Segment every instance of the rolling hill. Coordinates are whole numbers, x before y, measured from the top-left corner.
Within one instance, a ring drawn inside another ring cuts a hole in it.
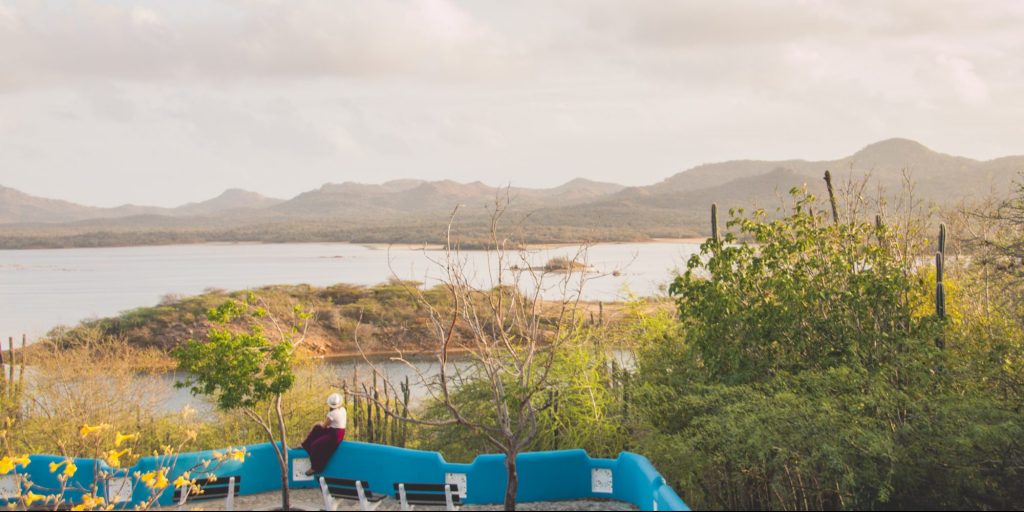
[[[1007,192],[1024,168],[1024,156],[1011,156],[985,161],[940,153],[908,139],[890,139],[871,144],[849,156],[827,161],[788,160],[782,161],[741,160],[700,165],[648,186],[630,187],[578,178],[555,188],[544,189],[490,186],[481,182],[401,180],[380,184],[330,183],[287,200],[273,199],[235,188],[207,201],[166,208],[127,205],[115,208],[98,208],[31,196],[0,186],[0,248],[49,247],[229,241],[360,241],[417,243],[438,241],[452,208],[462,204],[460,227],[470,238],[481,236],[486,227],[487,206],[507,196],[511,201],[510,216],[513,223],[529,218],[517,228],[526,241],[549,242],[639,240],[655,237],[706,235],[707,207],[714,201],[725,211],[732,207],[776,207],[790,188],[805,185],[816,194],[824,193],[823,171],[831,170],[839,187],[868,178],[867,194],[891,196],[912,180],[917,198],[941,206]]]

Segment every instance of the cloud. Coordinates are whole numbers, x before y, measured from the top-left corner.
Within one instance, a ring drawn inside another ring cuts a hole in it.
[[[637,184],[652,183],[696,163],[735,158],[833,158],[885,137],[909,136],[944,151],[980,157],[1023,152],[1024,64],[1024,2],[958,0],[720,0],[713,2],[586,0],[373,0],[71,0],[64,2],[0,0],[0,183],[89,203],[117,204],[126,200],[170,205],[207,198],[230,186],[246,186],[277,197],[294,194],[329,181],[378,181],[404,177],[509,183],[525,186],[554,185],[578,176]]]
[[[231,80],[253,78],[280,79],[325,76],[354,76],[411,74],[444,76],[474,73],[475,65],[486,69],[490,52],[498,51],[499,41],[464,10],[446,0],[419,0],[409,3],[386,0],[372,2],[295,0],[286,2],[248,2],[224,0],[209,3],[159,1],[138,5],[87,0],[60,4],[21,0],[0,11],[0,61],[8,64],[0,85],[15,87],[54,86],[89,78],[144,81],[165,80]]]

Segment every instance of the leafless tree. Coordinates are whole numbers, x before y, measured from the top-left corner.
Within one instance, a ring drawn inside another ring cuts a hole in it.
[[[429,314],[434,340],[432,353],[439,365],[437,375],[428,375],[410,362],[400,350],[392,360],[406,364],[416,372],[419,386],[445,411],[441,419],[406,417],[386,401],[368,395],[387,415],[400,420],[428,426],[460,426],[484,439],[506,457],[505,462],[508,477],[504,500],[505,510],[515,510],[518,481],[516,458],[537,437],[539,416],[553,401],[558,389],[551,372],[560,348],[574,340],[584,317],[580,304],[583,285],[592,277],[586,264],[586,246],[579,248],[568,266],[552,271],[536,260],[537,254],[499,235],[499,225],[508,205],[508,199],[497,198],[490,216],[489,239],[484,250],[486,269],[475,268],[452,235],[458,207],[449,220],[445,248],[432,261],[441,273],[440,284],[446,292],[447,301],[443,306],[426,299],[422,288],[408,287],[409,291]],[[491,411],[471,410],[458,400],[459,391],[471,385],[486,388]],[[395,387],[370,359],[365,360],[384,381],[385,386]]]
[[[983,201],[961,206],[953,217],[959,226],[956,240],[970,256],[971,263],[979,267],[983,285],[983,300],[991,308],[997,294],[1013,311],[1024,311],[1024,246],[1024,184],[1018,182],[1012,192],[1000,195],[994,191]],[[999,294],[990,293],[991,289],[1001,290]]]

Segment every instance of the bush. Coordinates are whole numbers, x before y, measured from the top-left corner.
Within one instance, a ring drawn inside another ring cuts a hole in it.
[[[814,197],[799,194],[790,214],[769,222],[762,210],[748,217],[737,211],[728,225],[739,232],[706,242],[669,289],[678,309],[681,334],[654,337],[639,349],[639,378],[633,393],[638,413],[635,426],[640,445],[692,507],[729,509],[1018,508],[1024,500],[1019,481],[1024,451],[1020,442],[1024,419],[1012,383],[1021,352],[1006,321],[979,312],[956,297],[957,283],[951,283],[950,319],[938,321],[930,306],[935,274],[918,268],[908,247],[925,245],[920,241],[896,239],[899,229],[859,222],[835,223],[815,207]],[[939,336],[950,341],[946,350],[935,348]]]

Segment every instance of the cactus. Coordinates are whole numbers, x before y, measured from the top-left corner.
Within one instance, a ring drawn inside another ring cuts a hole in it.
[[[943,276],[943,256],[941,252],[936,252],[936,315],[941,320],[945,319],[945,302]]]
[[[719,240],[718,222],[717,213],[717,204],[713,203],[711,206],[711,217],[712,239],[717,243]]]
[[[943,323],[946,318],[946,306],[943,277],[944,271],[944,257],[946,237],[946,228],[944,223],[940,225],[938,243],[938,250],[935,257],[936,267],[936,295],[935,299],[936,317]],[[941,334],[936,341],[937,347],[944,348],[944,338]]]
[[[837,225],[839,221],[837,205],[834,193],[834,191],[831,179],[831,174],[829,170],[826,170],[824,174],[824,180],[826,184],[829,197],[833,220]]]
[[[943,279],[943,254],[940,252],[936,252],[936,301],[935,305],[936,309],[936,315],[940,322],[944,322],[946,317],[945,302],[945,297]],[[944,348],[944,338],[941,333],[935,342],[938,348]]]

